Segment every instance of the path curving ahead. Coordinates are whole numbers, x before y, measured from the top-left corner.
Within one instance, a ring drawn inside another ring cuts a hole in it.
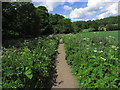
[[[64,44],[62,43],[63,44],[59,44],[58,51],[58,53],[56,61],[56,66],[57,76],[55,86],[54,84],[52,88],[77,88],[76,80],[74,76],[72,74],[70,70],[70,67],[67,63],[65,59],[65,55]]]

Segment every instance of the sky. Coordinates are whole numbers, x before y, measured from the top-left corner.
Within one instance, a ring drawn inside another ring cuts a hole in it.
[[[49,13],[55,14],[59,14],[64,16],[65,18],[69,18],[73,21],[84,21],[93,20],[105,18],[111,16],[117,16],[118,14],[118,4],[119,0],[103,0],[105,1],[99,0],[32,0],[32,2],[36,7],[40,6],[44,6],[48,9]]]

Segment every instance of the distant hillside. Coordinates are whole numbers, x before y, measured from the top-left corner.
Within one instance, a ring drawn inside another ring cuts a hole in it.
[[[72,22],[73,29],[75,33],[80,32],[96,31],[107,31],[120,30],[120,26],[118,24],[118,20],[119,22],[118,18],[119,20],[120,16],[110,16],[112,17],[103,18],[105,19],[94,20],[90,21],[92,20],[86,21],[80,21]]]

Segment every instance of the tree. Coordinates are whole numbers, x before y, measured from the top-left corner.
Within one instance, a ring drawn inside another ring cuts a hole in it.
[[[56,29],[58,33],[71,33],[72,32],[72,28],[71,21],[70,19],[60,19],[59,22],[60,23],[56,25],[55,28]]]
[[[3,33],[6,34],[11,31],[19,33],[19,36],[22,36],[34,34],[33,32],[33,28],[35,27],[32,26],[33,22],[33,17],[35,13],[35,8],[32,3],[27,2],[25,3],[26,2],[12,3],[14,2],[10,3],[6,2],[1,5],[3,5],[2,8],[3,6],[2,10],[3,16],[3,21],[2,19],[3,23]]]
[[[106,25],[106,27],[107,31],[111,31],[118,30],[120,29],[118,25],[119,24],[110,24]]]
[[[48,28],[49,24],[49,14],[47,9],[45,9],[47,8],[43,6],[39,6],[36,10],[36,14],[37,18],[36,19],[36,23],[35,24],[37,25],[37,29],[39,29],[40,34],[47,34],[49,31],[49,26]]]
[[[83,24],[82,26],[83,22],[84,21],[78,21],[76,22],[72,22],[73,32],[76,33],[81,32],[83,28],[82,29]]]
[[[15,9],[15,6],[12,5],[12,3],[7,2],[5,3],[6,2],[2,3],[2,26],[3,32],[3,36],[7,36],[12,29],[14,32],[16,25],[15,27],[15,22],[17,15],[17,13]]]
[[[42,34],[44,34],[48,33],[49,20],[48,21],[49,15],[48,11],[45,6],[40,6],[37,8],[35,8],[33,4],[29,2],[21,2],[17,3],[14,2],[10,3],[5,3],[1,4],[3,5],[2,11],[3,15],[3,33],[4,37],[6,34],[6,36],[11,35],[10,31],[15,32],[17,32],[19,35],[19,37],[34,36]]]
[[[72,22],[72,24],[70,19],[65,19],[65,17],[61,15],[57,14],[54,15],[47,12],[49,11],[44,6],[40,6],[36,8],[32,3],[28,2],[3,2],[2,5],[2,19],[3,37],[9,36],[13,35],[12,36],[26,37],[27,36],[35,36],[43,34],[50,34],[55,33],[53,34],[62,33],[69,33],[73,32],[76,33],[83,31],[81,30],[89,31],[96,30],[97,32],[99,28],[101,30],[107,28],[107,30],[119,30],[119,27],[120,25],[115,25],[118,24],[118,19],[120,16],[118,16],[110,17],[98,20],[88,21],[82,21]]]
[[[21,36],[31,35],[35,35],[35,32],[38,30],[34,30],[34,26],[33,26],[35,22],[34,19],[35,14],[35,10],[36,10],[32,3],[26,2],[28,3],[22,3],[18,5],[21,6],[16,9],[17,11],[17,18],[15,23],[16,23],[17,28],[15,28],[19,33]]]
[[[52,31],[51,32],[55,33],[53,34],[59,33],[59,32],[58,28],[55,27],[58,26],[60,20],[64,19],[64,16],[57,14],[54,15],[50,14],[49,21],[50,28]]]

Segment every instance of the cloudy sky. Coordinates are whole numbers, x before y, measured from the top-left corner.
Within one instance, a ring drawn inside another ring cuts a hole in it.
[[[57,14],[55,13],[60,14],[66,17],[66,18],[70,18],[73,21],[83,20],[87,21],[88,20],[92,20],[99,19],[111,16],[115,16],[118,15],[118,1],[120,0],[102,0],[104,1],[100,0],[32,0],[33,4],[37,7],[38,6],[46,6],[49,12],[50,13],[55,14]]]

